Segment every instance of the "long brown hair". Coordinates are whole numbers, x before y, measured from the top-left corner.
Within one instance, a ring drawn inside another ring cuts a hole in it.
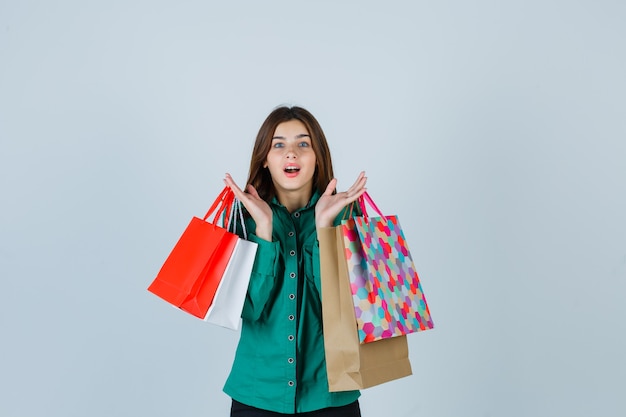
[[[252,154],[248,179],[247,183],[253,185],[262,199],[269,203],[275,195],[275,188],[269,170],[263,167],[271,147],[273,137],[278,124],[292,120],[298,120],[304,124],[310,136],[313,150],[316,157],[316,167],[313,179],[313,188],[323,193],[328,184],[334,177],[330,152],[325,135],[319,123],[311,113],[303,108],[295,106],[291,107],[281,106],[272,111],[264,121],[257,135]]]

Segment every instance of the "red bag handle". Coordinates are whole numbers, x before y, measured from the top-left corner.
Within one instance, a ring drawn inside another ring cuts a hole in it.
[[[213,217],[209,222],[214,224],[219,217],[224,213],[227,219],[229,217],[232,203],[234,199],[234,194],[230,188],[231,187],[226,186],[220,193],[211,206],[205,215],[203,219],[205,222],[209,218],[214,211],[217,211]]]

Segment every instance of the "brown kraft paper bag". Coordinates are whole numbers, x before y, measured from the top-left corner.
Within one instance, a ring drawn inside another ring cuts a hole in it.
[[[322,304],[324,340],[329,388],[330,392],[354,390],[367,388],[411,375],[412,371],[408,355],[408,346],[406,336],[398,336],[369,343],[361,344],[358,337],[356,319],[349,280],[347,263],[344,257],[344,248],[341,227],[318,229],[320,255]]]

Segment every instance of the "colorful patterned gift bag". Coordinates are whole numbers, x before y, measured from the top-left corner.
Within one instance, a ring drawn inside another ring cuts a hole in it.
[[[403,232],[397,216],[383,216],[366,192],[359,201],[362,215],[343,221],[341,225],[344,239],[345,257],[347,262],[360,342],[365,343],[425,330],[433,328],[433,321]],[[366,201],[381,217],[368,217],[365,206]]]
[[[412,368],[410,363],[407,336],[399,336],[378,341],[374,343],[361,343],[359,339],[347,265],[344,256],[345,251],[341,226],[318,229],[320,261],[321,296],[324,346],[326,362],[326,369],[329,391],[334,392],[364,389],[412,375]]]

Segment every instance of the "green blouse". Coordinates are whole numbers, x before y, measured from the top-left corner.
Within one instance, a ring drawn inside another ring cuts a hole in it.
[[[246,219],[249,240],[258,243],[258,249],[242,314],[242,325],[241,334],[232,369],[224,387],[224,392],[239,402],[258,408],[286,414],[311,411],[329,407],[343,406],[355,401],[360,395],[360,391],[329,392],[327,378],[322,327],[319,252],[315,222],[315,204],[321,194],[315,192],[308,206],[291,213],[274,198],[271,205],[273,213],[273,232],[272,243],[255,236],[255,223],[250,217]]]

